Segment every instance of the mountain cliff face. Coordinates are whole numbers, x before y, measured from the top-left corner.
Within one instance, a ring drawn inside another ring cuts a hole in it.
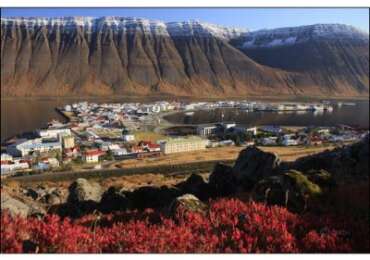
[[[232,29],[206,23],[192,22],[167,23],[135,18],[109,17],[96,18],[86,17],[68,17],[64,18],[1,18],[1,95],[6,96],[59,96],[88,95],[98,96],[109,95],[142,95],[165,94],[181,96],[212,97],[250,95],[322,95],[353,96],[368,95],[369,41],[368,35],[355,32],[347,39],[340,35],[347,27],[325,34],[322,40],[313,34],[308,41],[291,40],[300,38],[301,30],[305,36],[307,29],[299,27],[283,40],[274,34],[267,36],[260,32],[251,33],[245,30]],[[274,46],[267,46],[270,36]]]
[[[275,68],[282,69],[287,71],[303,73],[307,79],[308,78],[315,82],[315,86],[320,87],[322,92],[329,94],[333,94],[346,93],[350,95],[356,95],[356,93],[368,93],[369,89],[369,35],[350,26],[337,24],[327,25],[317,24],[317,25],[289,28],[284,28],[272,30],[264,30],[253,32],[234,40],[234,44],[248,56],[258,63]]]

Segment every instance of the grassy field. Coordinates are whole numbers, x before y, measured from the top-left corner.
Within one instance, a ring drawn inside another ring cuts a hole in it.
[[[138,167],[149,166],[168,165],[175,164],[184,164],[198,162],[202,161],[219,160],[236,160],[241,150],[246,147],[238,147],[232,146],[230,147],[223,147],[207,149],[206,150],[190,152],[165,155],[157,158],[148,158],[140,160],[134,159],[126,160],[112,164],[111,167],[124,168]],[[327,149],[333,149],[333,146],[321,146],[319,147],[259,147],[263,150],[267,152],[273,152],[279,155],[280,158],[285,161],[293,161],[300,157],[309,155],[323,151]]]
[[[166,137],[166,136],[159,133],[152,132],[148,132],[139,131],[135,132],[134,131],[135,140],[138,141],[142,141],[140,140],[147,141],[155,142],[159,140],[167,138]]]
[[[45,183],[66,187],[74,180],[81,177],[96,180],[105,187],[116,185],[125,187],[129,189],[141,186],[150,185],[156,186],[167,185],[172,185],[186,179],[190,174],[195,173],[200,174],[207,177],[212,170],[216,162],[226,162],[231,166],[239,154],[239,152],[246,147],[225,147],[215,148],[192,152],[166,155],[156,158],[146,158],[141,160],[133,159],[110,163],[109,168],[84,172],[49,173],[37,175],[6,179],[4,183],[15,182],[35,185]],[[305,156],[323,151],[327,149],[333,149],[333,146],[322,146],[320,147],[259,147],[264,151],[277,153],[281,159],[285,161],[292,161],[300,157]]]

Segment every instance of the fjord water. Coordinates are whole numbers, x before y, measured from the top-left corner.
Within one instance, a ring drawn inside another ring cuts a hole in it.
[[[54,119],[61,121],[66,119],[56,112],[56,108],[67,104],[71,104],[75,102],[86,101],[84,98],[66,98],[64,99],[48,98],[42,99],[1,99],[1,141],[20,133],[31,131],[46,126],[48,122]],[[102,103],[107,102],[140,102],[135,98],[100,98],[88,100],[90,102]],[[143,101],[141,98],[141,102],[150,102],[160,99],[157,97],[153,98],[147,98]]]
[[[303,126],[311,125],[322,126],[329,126],[339,124],[345,124],[359,126],[365,128],[369,127],[369,101],[357,101],[355,106],[344,106],[340,107],[334,106],[334,110],[331,112],[315,113],[311,112],[280,113],[272,112],[248,112],[235,109],[218,109],[210,111],[197,111],[192,116],[188,116],[184,113],[177,113],[165,118],[173,123],[185,124],[196,124],[218,122],[222,121],[222,114],[224,114],[223,121],[234,121],[241,125],[258,125],[275,124],[280,125]],[[80,100],[66,99],[47,99],[43,100],[39,99],[18,99],[12,100],[1,100],[1,141],[17,134],[27,131],[31,131],[44,126],[53,119],[64,120],[64,118],[56,112],[55,108],[66,104],[70,104]],[[110,102],[128,102],[132,100],[114,100],[101,98],[92,101],[97,103]]]
[[[190,115],[183,113],[174,114],[166,117],[167,120],[173,123],[184,124],[197,124],[233,121],[240,125],[248,126],[261,125],[272,125],[295,126],[332,126],[340,124],[344,124],[364,128],[369,128],[369,101],[357,101],[355,106],[343,105],[340,107],[334,104],[333,111],[322,111],[310,112],[306,111],[292,112],[249,112],[231,108],[227,108],[221,109],[196,111],[194,114]]]

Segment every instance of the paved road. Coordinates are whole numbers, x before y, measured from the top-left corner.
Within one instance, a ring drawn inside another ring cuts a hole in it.
[[[16,181],[24,183],[30,182],[51,181],[72,181],[78,178],[103,178],[125,176],[150,173],[155,174],[162,174],[171,176],[176,175],[189,175],[193,173],[207,172],[211,172],[215,164],[219,162],[227,164],[232,164],[233,160],[222,161],[218,160],[214,160],[210,161],[207,161],[183,164],[166,165],[143,167],[132,168],[110,169],[99,169],[63,172],[51,172],[32,175],[29,175],[9,177],[1,181],[5,183],[9,181]]]

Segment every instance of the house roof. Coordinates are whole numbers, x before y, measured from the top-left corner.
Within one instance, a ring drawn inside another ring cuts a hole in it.
[[[85,155],[88,156],[94,156],[99,155],[97,156],[104,154],[104,152],[103,152],[98,149],[92,149],[94,150],[89,150],[85,151]]]

